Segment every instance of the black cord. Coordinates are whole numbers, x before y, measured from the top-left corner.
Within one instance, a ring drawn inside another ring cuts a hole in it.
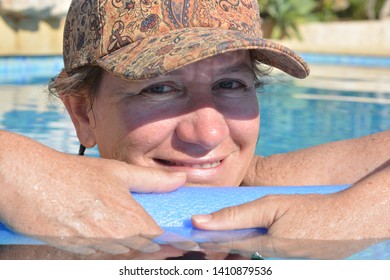
[[[80,145],[78,155],[79,155],[83,156],[86,149],[86,147],[84,147],[81,143]]]

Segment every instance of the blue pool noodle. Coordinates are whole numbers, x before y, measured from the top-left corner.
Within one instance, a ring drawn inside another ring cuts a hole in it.
[[[214,240],[216,237],[221,238],[238,238],[254,231],[258,231],[265,233],[265,229],[240,230],[221,232],[204,231],[193,228],[191,222],[191,216],[195,214],[206,214],[220,209],[226,207],[240,204],[254,200],[270,194],[324,194],[337,192],[349,187],[344,185],[337,185],[335,186],[320,186],[278,187],[183,187],[170,193],[150,194],[133,193],[134,197],[166,232],[175,234],[181,237],[199,242]],[[0,244],[42,244],[42,242],[14,232],[0,224]],[[157,237],[156,241],[161,242],[165,242]]]

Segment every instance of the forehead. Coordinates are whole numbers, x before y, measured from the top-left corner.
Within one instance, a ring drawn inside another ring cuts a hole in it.
[[[196,63],[200,63],[209,61],[215,63],[213,64],[218,64],[233,65],[239,63],[246,62],[250,62],[250,59],[249,50],[239,50],[237,51],[230,51],[220,54],[209,57],[201,60],[197,62],[192,63],[186,66],[188,66]]]
[[[111,86],[119,86],[122,84],[131,84],[135,85],[162,80],[169,78],[181,77],[192,73],[193,75],[202,76],[210,78],[210,75],[221,75],[229,73],[242,73],[242,75],[249,75],[252,71],[252,65],[249,51],[245,50],[239,51],[232,51],[214,56],[189,64],[178,69],[153,78],[142,80],[128,80],[118,77],[116,77],[106,72],[103,79],[107,83],[107,79],[111,80]]]
[[[248,68],[251,64],[250,58],[249,51],[232,51],[210,57],[190,64],[185,66],[166,74],[167,75],[177,75],[187,71],[190,69],[199,68],[198,70],[213,72],[214,74],[218,74],[220,71],[225,72],[227,69],[248,66]]]

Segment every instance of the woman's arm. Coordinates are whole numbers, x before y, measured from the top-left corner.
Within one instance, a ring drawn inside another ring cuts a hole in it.
[[[39,238],[54,237],[124,238],[138,234],[159,234],[163,232],[141,206],[134,200],[129,191],[150,192],[171,191],[185,183],[185,174],[170,174],[162,171],[133,166],[118,161],[70,155],[58,152],[25,137],[4,131],[0,131],[0,220],[14,230],[24,234],[35,236]]]
[[[378,133],[359,138],[328,143],[283,154],[278,154],[267,157],[256,156],[252,162],[250,169],[242,185],[284,185],[288,186],[297,185],[320,185],[351,184],[359,180],[380,166],[385,162],[390,159],[390,130]]]
[[[315,181],[324,183],[347,182],[356,181],[352,186],[343,191],[337,193],[324,195],[319,194],[305,195],[271,195],[237,206],[226,208],[209,215],[193,216],[193,224],[200,228],[210,230],[222,230],[261,227],[266,227],[272,237],[329,240],[376,238],[390,238],[390,162],[388,155],[389,151],[388,137],[390,133],[386,132],[357,140],[352,146],[359,149],[355,150],[345,145],[348,141],[343,143],[344,148],[351,152],[361,151],[365,156],[347,153],[341,150],[334,149],[348,157],[333,168],[339,167],[343,162],[350,168],[344,168],[344,172],[351,170],[348,181]],[[380,151],[371,156],[364,148],[365,144],[371,152],[374,147]],[[340,171],[333,174],[340,174],[339,179],[343,179]],[[329,166],[324,172],[332,172]],[[349,162],[359,160],[364,162]],[[318,167],[312,167],[314,171]],[[321,172],[317,171],[320,177]],[[340,156],[335,156],[340,160]]]

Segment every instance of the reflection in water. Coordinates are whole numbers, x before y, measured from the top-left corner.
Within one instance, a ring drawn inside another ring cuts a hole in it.
[[[231,253],[225,253],[201,251],[188,251],[186,252],[178,249],[171,245],[162,245],[161,250],[155,253],[142,253],[132,250],[125,254],[118,254],[116,255],[103,252],[97,252],[93,254],[76,254],[49,246],[43,245],[4,245],[0,247],[0,259],[5,260],[182,260],[240,260],[251,259],[250,257],[246,257],[239,254]]]
[[[234,250],[238,252],[258,252],[264,259],[323,259],[327,260],[332,259],[358,258],[357,254],[361,255],[366,254],[367,259],[390,259],[390,253],[380,254],[375,249],[370,251],[371,246],[379,244],[383,248],[390,248],[390,242],[383,240],[376,239],[364,240],[314,240],[292,239],[286,239],[273,237],[266,235],[260,235],[258,236],[243,240],[239,240],[218,244],[227,249]]]
[[[123,240],[105,240],[105,245],[101,250],[85,251],[75,252],[73,247],[71,251],[66,248],[60,248],[48,245],[4,245],[0,246],[0,259],[7,260],[37,260],[42,259],[61,260],[74,259],[72,260],[87,259],[96,260],[101,259],[108,260],[112,259],[117,260],[177,260],[181,259],[206,260],[250,260],[273,259],[319,259],[323,260],[346,259],[390,259],[390,240],[353,240],[335,241],[301,240],[283,239],[275,238],[265,235],[259,235],[259,236],[241,240],[219,243],[211,242],[199,243],[197,249],[191,250],[186,250],[182,248],[184,244],[177,244],[173,242],[170,244],[158,244],[158,249],[153,252],[143,252],[139,250],[130,248],[125,252],[116,252],[109,249],[110,244],[123,244]]]

